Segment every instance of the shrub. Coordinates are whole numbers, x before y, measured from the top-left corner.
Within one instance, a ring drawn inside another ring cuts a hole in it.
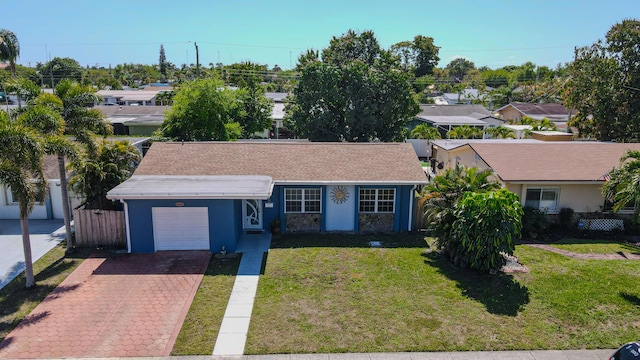
[[[571,229],[571,224],[572,226],[573,220],[574,210],[571,208],[561,208],[559,214],[559,224],[563,230],[567,230]]]
[[[514,239],[521,235],[523,210],[517,195],[505,189],[501,189],[496,191],[479,193],[471,192],[465,193],[462,198],[457,204],[455,214],[456,219],[452,226],[452,241],[449,254],[456,265],[479,270],[498,270],[507,262],[503,254],[512,255],[515,248]]]
[[[532,207],[523,207],[522,229],[522,233],[523,237],[527,237],[532,239],[536,239],[540,234],[544,233],[548,226],[548,223],[544,213],[537,209]]]

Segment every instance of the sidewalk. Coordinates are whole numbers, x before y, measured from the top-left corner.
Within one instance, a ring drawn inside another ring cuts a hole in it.
[[[267,360],[606,360],[616,350],[547,350],[525,351],[492,351],[470,352],[426,352],[404,353],[350,353],[328,354],[291,354],[257,355],[211,356],[187,356],[165,357],[144,357],[145,360]],[[90,360],[95,360],[95,358],[86,358]],[[110,358],[114,359],[127,359],[125,358]]]

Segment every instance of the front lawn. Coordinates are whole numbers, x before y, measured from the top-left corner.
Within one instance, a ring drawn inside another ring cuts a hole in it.
[[[601,239],[590,239],[568,238],[569,239],[564,239],[548,244],[559,249],[577,253],[589,254],[593,253],[600,254],[625,253],[630,254],[640,254],[640,248],[631,244],[613,240]]]
[[[613,348],[637,338],[640,326],[637,314],[640,306],[639,261],[574,260],[557,254],[523,245],[517,247],[516,254],[529,269],[529,274],[491,275],[457,269],[436,252],[425,252],[427,245],[420,237],[321,235],[288,235],[274,242],[269,253],[264,274],[260,279],[245,351],[249,354],[288,353],[431,351],[545,349]],[[369,248],[368,241],[382,241],[381,248]]]
[[[213,255],[209,264],[172,350],[171,355],[210,355],[213,351],[219,330],[234,283],[241,257],[219,259]]]

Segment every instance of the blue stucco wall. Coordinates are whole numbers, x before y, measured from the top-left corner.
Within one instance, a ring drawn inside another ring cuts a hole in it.
[[[175,207],[175,202],[182,202],[185,207],[207,207],[209,216],[210,248],[211,252],[219,252],[223,245],[228,252],[234,252],[242,229],[241,216],[241,200],[128,200],[129,227],[132,253],[146,253],[155,252],[152,217],[152,207]]]

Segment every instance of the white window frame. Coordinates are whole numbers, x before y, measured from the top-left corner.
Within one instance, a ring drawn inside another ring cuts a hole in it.
[[[285,213],[312,213],[317,214],[322,213],[322,189],[318,187],[319,188],[285,188],[284,197]],[[306,208],[306,203],[311,201],[319,203],[319,211],[308,211]],[[287,204],[291,202],[300,202],[300,211],[291,211],[286,208],[288,208]],[[300,191],[301,195],[301,199],[288,199],[289,191]],[[313,190],[319,192],[319,199],[307,199],[311,195],[307,192]]]
[[[6,188],[5,186],[4,192],[6,201],[6,205],[19,205],[19,203],[14,197],[12,193],[11,188],[7,186]]]
[[[393,214],[395,213],[396,195],[396,188],[359,188],[358,209],[359,213],[388,213]],[[383,202],[386,203],[390,200],[380,200],[380,191],[391,191],[393,198],[391,201],[392,205],[391,211],[380,211],[379,207]],[[363,201],[369,202],[374,201],[374,211],[363,211],[361,207]],[[363,191],[374,191],[374,200],[362,200]]]
[[[559,204],[560,188],[556,187],[529,187],[525,189],[524,206],[527,206],[527,197],[529,190],[540,190],[540,195],[538,201],[539,205],[538,206],[538,210],[547,213],[551,213],[551,214],[559,212]],[[545,192],[555,192],[555,209],[550,209],[552,208],[542,206],[542,197]]]

